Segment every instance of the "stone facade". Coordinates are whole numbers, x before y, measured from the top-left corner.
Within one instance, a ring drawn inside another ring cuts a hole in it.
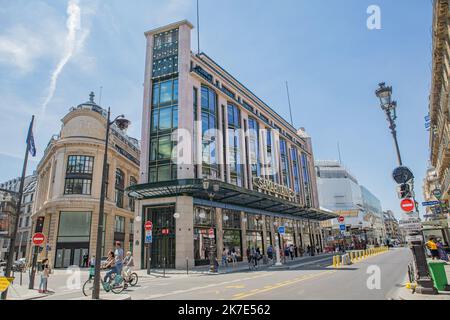
[[[47,243],[40,255],[40,259],[47,257],[54,267],[67,267],[67,265],[80,265],[80,259],[86,254],[93,257],[96,247],[100,193],[101,191],[102,169],[104,154],[104,139],[106,132],[107,112],[95,104],[93,93],[89,101],[74,108],[62,119],[62,128],[59,135],[52,137],[37,168],[37,187],[33,220],[33,233],[36,227],[37,217],[44,217],[43,232],[47,239]],[[108,174],[104,216],[105,222],[103,246],[103,256],[113,248],[115,240],[122,242],[125,251],[132,249],[134,213],[134,201],[126,196],[123,190],[131,184],[137,183],[139,176],[139,160],[140,154],[138,141],[126,135],[127,134],[113,123],[110,130],[108,156]],[[60,218],[63,214],[68,225],[84,221],[84,226],[65,227],[60,225]]]

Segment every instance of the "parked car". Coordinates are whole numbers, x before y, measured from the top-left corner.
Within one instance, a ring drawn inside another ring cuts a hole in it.
[[[12,271],[15,272],[24,272],[26,268],[26,258],[21,258],[14,262],[14,263],[12,267]]]

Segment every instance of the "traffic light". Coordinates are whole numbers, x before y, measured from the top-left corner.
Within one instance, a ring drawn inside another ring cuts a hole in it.
[[[35,231],[37,233],[41,233],[43,230],[44,225],[44,221],[45,217],[38,217],[36,222]]]
[[[409,183],[403,183],[405,184],[401,184],[397,189],[398,195],[400,199],[408,198],[412,197],[411,187]]]

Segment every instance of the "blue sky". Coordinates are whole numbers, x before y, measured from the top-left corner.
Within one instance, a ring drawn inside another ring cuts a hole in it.
[[[391,173],[397,162],[387,123],[374,94],[378,82],[385,81],[394,87],[394,97],[398,102],[398,135],[404,163],[416,174],[416,193],[422,201],[422,182],[428,161],[428,133],[424,127],[424,117],[427,113],[431,73],[431,32],[432,10],[431,1],[389,0],[326,0],[316,1],[283,0],[279,1],[237,0],[218,1],[201,0],[201,49],[214,59],[279,113],[288,119],[289,113],[284,82],[289,81],[294,120],[296,127],[305,127],[312,137],[316,159],[338,159],[337,142],[340,142],[343,162],[361,183],[381,199],[383,209],[391,209],[401,215]],[[37,114],[35,136],[39,155],[30,162],[30,170],[34,169],[50,137],[59,131],[62,118],[69,108],[87,100],[90,90],[97,92],[103,87],[102,106],[111,106],[113,114],[125,113],[132,122],[129,134],[139,138],[142,105],[145,44],[144,31],[185,18],[196,24],[195,0],[138,1],[108,0],[72,0],[80,10],[80,20],[75,22],[75,35],[67,46],[67,1],[0,0],[0,141],[0,181],[18,176],[21,168],[26,130],[32,114]],[[381,8],[382,30],[370,30],[366,27],[367,7],[374,4]],[[69,57],[58,75],[54,92],[43,116],[41,107],[49,94],[52,74],[64,57]],[[196,33],[194,29],[192,43],[196,47]]]

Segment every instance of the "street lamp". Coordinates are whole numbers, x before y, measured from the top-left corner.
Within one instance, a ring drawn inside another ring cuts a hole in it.
[[[436,294],[437,292],[433,285],[429,272],[425,252],[422,241],[411,241],[411,248],[413,255],[417,277],[417,285],[416,292],[424,294]],[[403,166],[398,143],[395,120],[397,119],[396,112],[397,103],[392,100],[392,87],[386,87],[385,83],[379,83],[379,88],[375,91],[375,95],[379,98],[381,108],[386,114],[390,129],[394,140],[399,166]],[[413,190],[414,180],[411,180],[411,193]],[[416,209],[417,215],[419,214],[418,207],[416,204]],[[422,230],[417,233],[423,236]],[[413,201],[417,204],[415,200]]]
[[[208,179],[204,179],[203,182],[203,189],[207,192],[209,200],[210,200],[210,211],[211,225],[211,229],[215,228],[214,227],[214,223],[212,218],[213,206],[213,197],[214,199],[216,193],[219,191],[220,187],[219,183],[215,181],[211,181]],[[210,272],[217,272],[215,262],[215,242],[212,237],[211,239],[210,237]]]
[[[116,117],[113,121],[110,121],[110,108],[108,108],[107,120],[106,125],[106,132],[104,150],[103,166],[102,170],[101,191],[99,208],[99,212],[97,232],[97,236],[95,256],[95,265],[94,286],[92,295],[92,299],[99,299],[100,287],[100,271],[102,240],[103,231],[104,209],[104,205],[105,199],[106,189],[107,165],[109,138],[110,129],[111,125],[115,124],[120,130],[124,130],[128,128],[130,121],[126,119],[124,115],[120,115]]]

